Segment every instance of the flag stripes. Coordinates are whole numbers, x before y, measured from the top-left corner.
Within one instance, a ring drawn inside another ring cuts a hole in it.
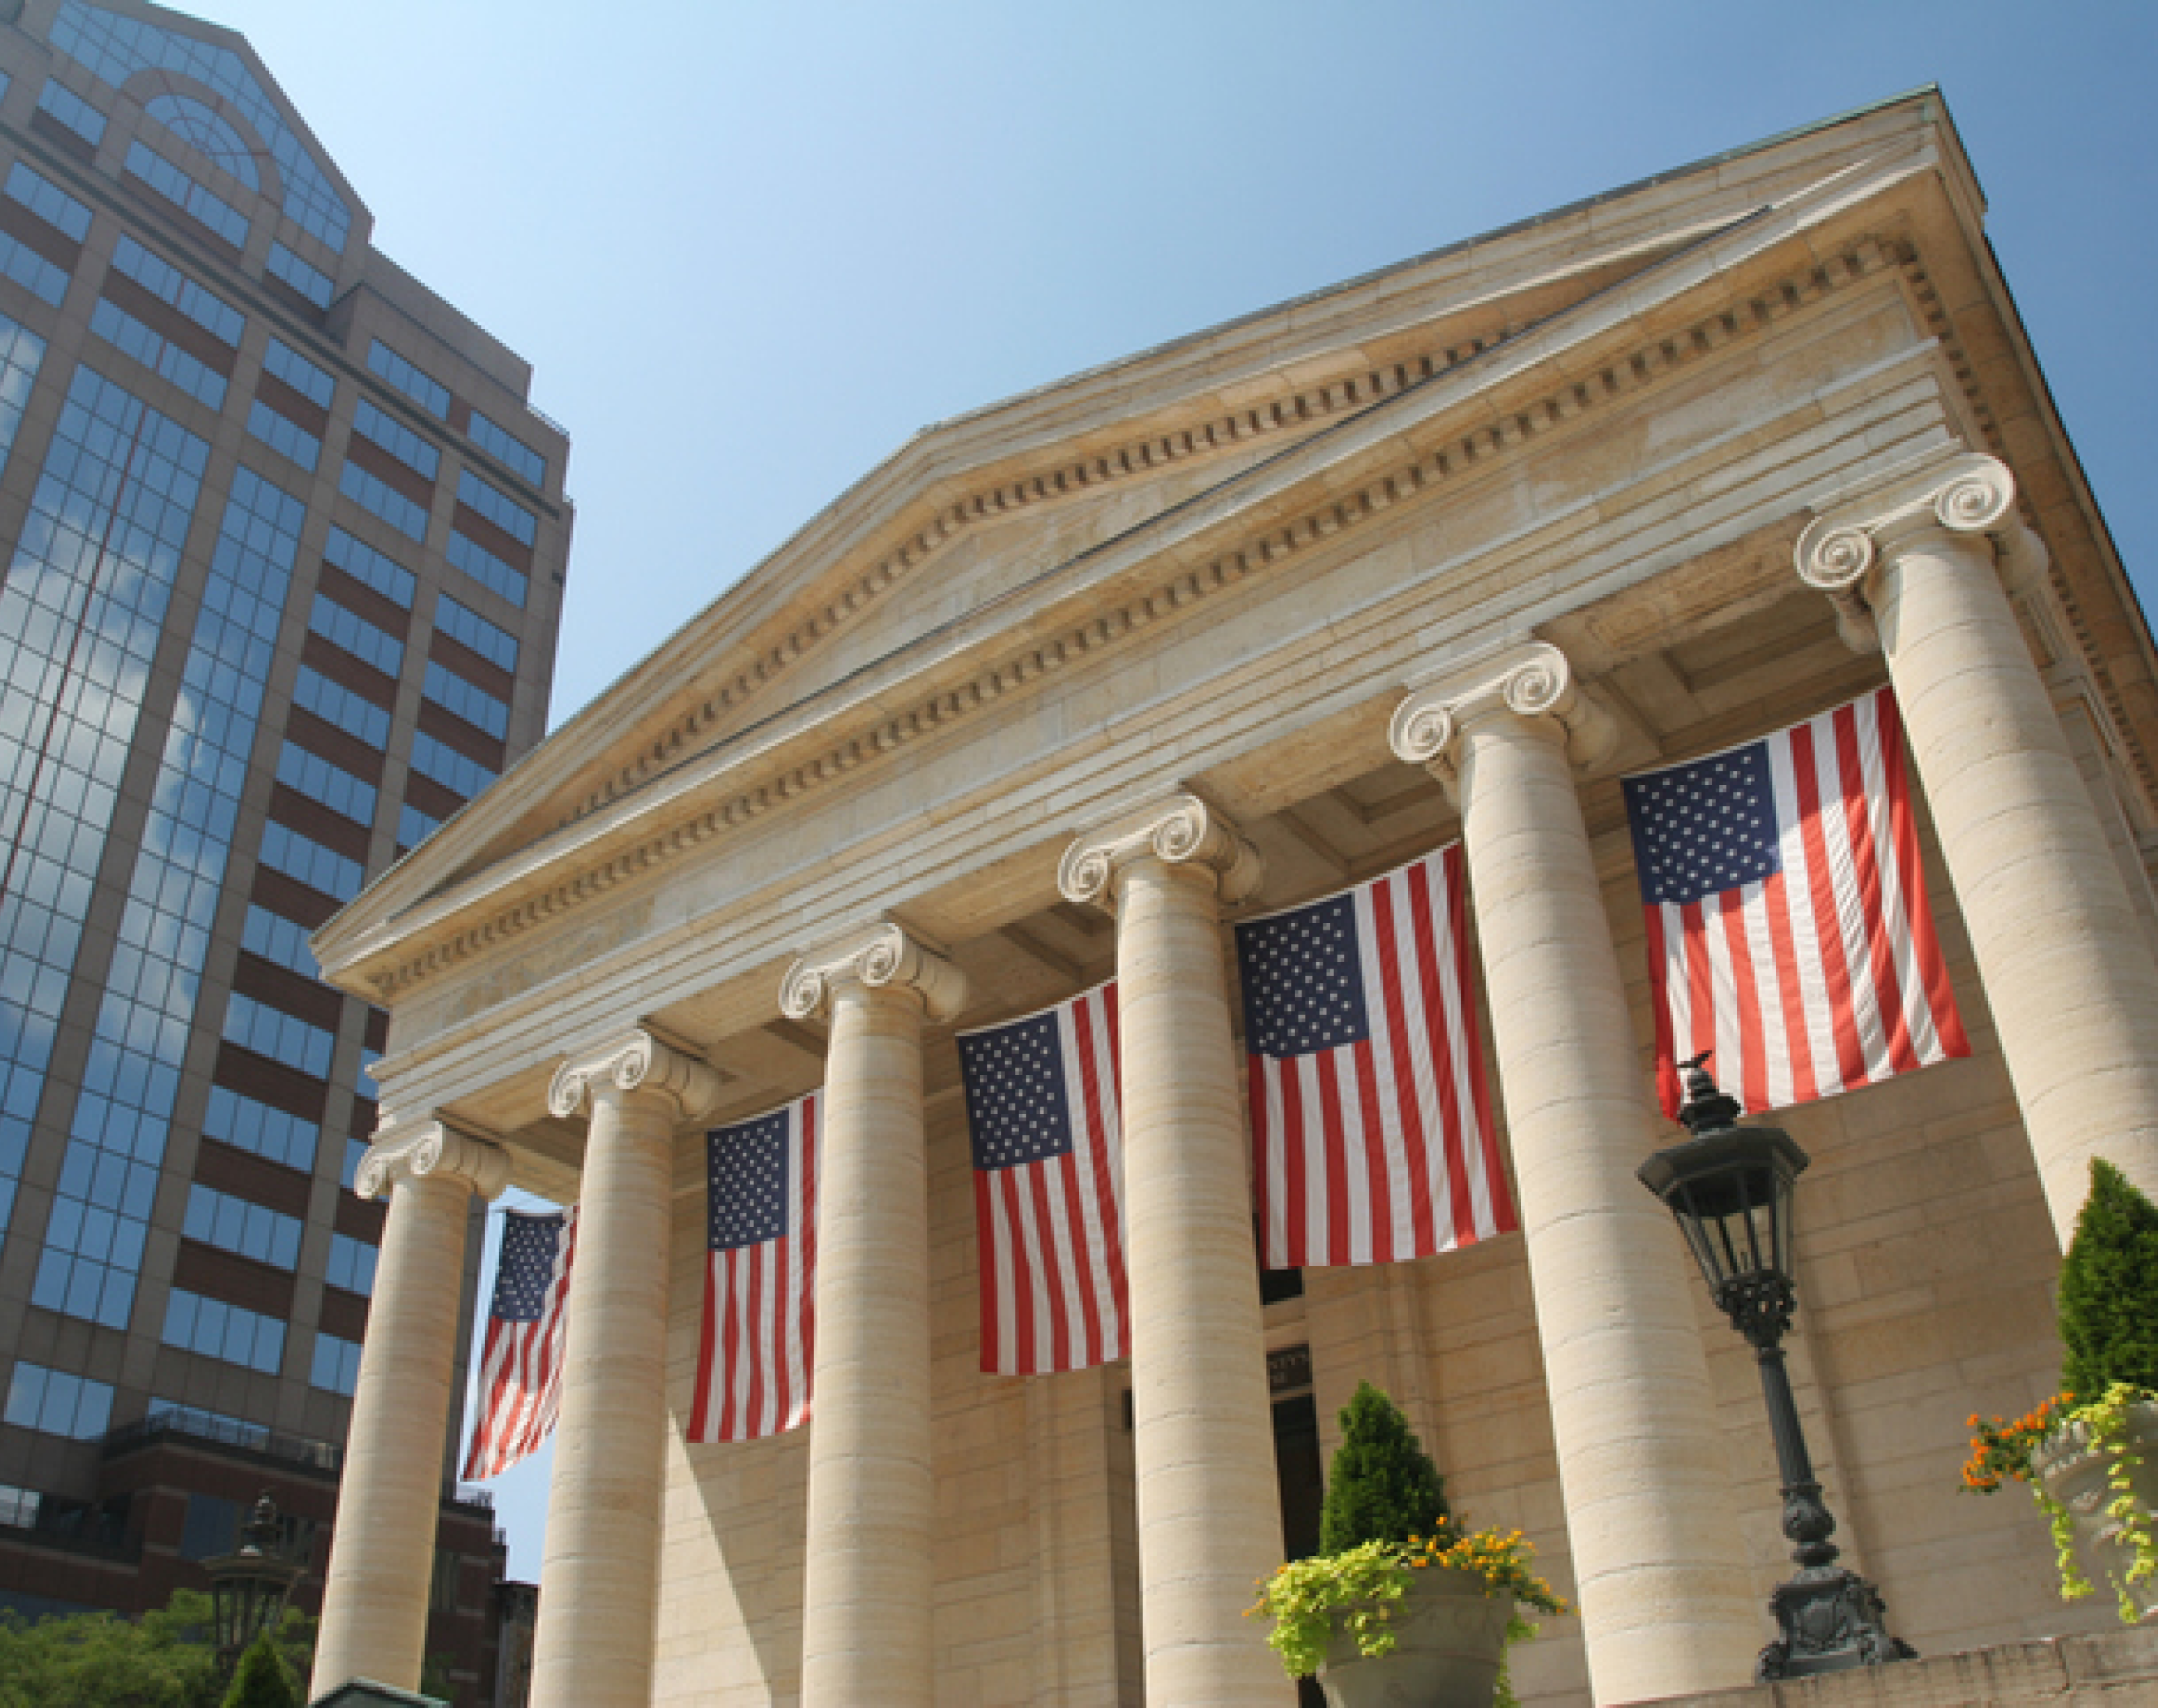
[[[1497,1147],[1479,1035],[1470,1006],[1462,852],[1457,844],[1339,896],[1239,925],[1257,1203],[1265,1263],[1273,1268],[1400,1262],[1465,1246],[1519,1226]],[[1283,1016],[1279,1037],[1269,1036],[1272,1014]]]

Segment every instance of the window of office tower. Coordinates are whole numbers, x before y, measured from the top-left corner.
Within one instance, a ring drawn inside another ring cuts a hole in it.
[[[85,364],[75,374],[0,596],[0,680],[43,684],[14,734],[0,791],[0,849],[7,849],[7,912],[0,920],[0,1016],[12,1042],[0,1068],[0,1228],[6,1225],[128,752],[209,452],[207,445]]]
[[[297,225],[335,251],[345,250],[353,211],[285,116],[282,109],[240,54],[228,49],[149,21],[121,14],[75,0],[65,0],[49,34],[53,45],[116,90],[137,71],[153,68],[188,78],[217,95],[262,140],[280,169],[285,212]]]
[[[243,466],[234,476],[152,796],[70,1133],[55,1205],[32,1296],[44,1307],[116,1327],[126,1324],[207,953],[279,625],[288,594],[306,507]]]

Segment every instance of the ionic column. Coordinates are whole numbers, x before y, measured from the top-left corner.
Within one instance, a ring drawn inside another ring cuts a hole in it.
[[[930,1401],[929,1256],[921,1032],[923,1019],[949,1019],[964,1002],[964,978],[952,964],[896,926],[884,923],[797,960],[784,978],[780,1005],[790,1019],[829,1014],[818,1224],[817,1308],[809,1444],[801,1700],[804,1708],[929,1708],[935,1698],[931,1638],[933,1502]]]
[[[1063,857],[1059,885],[1066,899],[1107,906],[1116,916],[1124,1197],[1132,1347],[1138,1545],[1148,1701],[1180,1708],[1246,1708],[1293,1699],[1255,1623],[1243,1617],[1257,1582],[1282,1562],[1283,1544],[1236,1057],[1229,1019],[1218,911],[1257,889],[1260,858],[1226,819],[1195,797],[1178,794],[1077,840]]]
[[[1665,1210],[1635,1179],[1635,1167],[1671,1134],[1659,1134],[1568,759],[1594,765],[1613,744],[1609,717],[1578,690],[1558,649],[1535,642],[1420,689],[1397,710],[1391,735],[1398,756],[1428,765],[1458,798],[1500,1091],[1510,1133],[1592,1685],[1598,1703],[1620,1703],[1746,1684],[1766,1627],[1753,1599],[1697,1321],[1695,1277]]]
[[[470,1195],[493,1198],[507,1183],[509,1161],[501,1148],[436,1121],[384,1128],[362,1160],[354,1186],[362,1199],[390,1194],[388,1215],[353,1405],[311,1690],[317,1697],[357,1676],[416,1691],[421,1680],[450,1410]]]
[[[2103,1154],[2148,1192],[2158,1192],[2158,968],[2001,579],[2001,568],[2021,583],[2043,576],[2046,549],[2015,514],[2013,477],[1994,457],[1959,453],[1935,459],[1829,508],[1802,535],[1796,550],[1800,576],[1838,600],[1847,637],[1878,637],[1965,923],[2057,1233],[2065,1246],[2088,1189],[2088,1158]]]
[[[590,1109],[579,1193],[575,1262],[568,1290],[561,1401],[555,1434],[530,1696],[534,1708],[645,1708],[649,1700],[658,1594],[667,1406],[663,1376],[674,1129],[708,1111],[720,1086],[715,1072],[639,1029],[612,1040],[560,1067],[549,1090],[549,1109],[559,1118]]]

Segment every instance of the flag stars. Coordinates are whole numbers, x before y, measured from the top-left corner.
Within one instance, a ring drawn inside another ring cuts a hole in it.
[[[1763,880],[1782,869],[1779,833],[1767,743],[1758,743],[1695,762],[1625,781],[1624,786],[1643,891],[1651,903],[1683,905]]]
[[[759,1243],[782,1237],[787,1227],[788,1169],[787,1118],[785,1110],[747,1122],[714,1130],[708,1136],[710,1245],[715,1251]]]
[[[1369,1035],[1360,952],[1358,944],[1353,895],[1345,895],[1238,927],[1237,942],[1245,997],[1247,1048],[1273,1057],[1298,1055],[1354,1043]]]
[[[1056,1012],[1052,1011],[993,1030],[960,1038],[975,1165],[982,1169],[1005,1169],[1035,1162],[1071,1150],[1072,1141]]]

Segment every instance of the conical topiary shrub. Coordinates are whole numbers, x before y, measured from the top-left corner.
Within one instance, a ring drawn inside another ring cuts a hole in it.
[[[242,1655],[231,1686],[223,1700],[221,1708],[301,1708],[301,1700],[269,1636],[259,1637]]]
[[[2063,1347],[2062,1389],[2080,1401],[2098,1400],[2116,1382],[2158,1391],[2158,1207],[2112,1164],[2095,1158],[2092,1164],[2092,1185],[2064,1262],[2059,1290],[2059,1328]]]
[[[1442,1478],[1402,1412],[1383,1392],[1367,1382],[1360,1385],[1340,1415],[1344,1437],[1332,1463],[1321,1510],[1320,1548],[1324,1555],[1337,1554],[1374,1540],[1402,1545],[1412,1537],[1427,1540],[1439,1534],[1450,1518]]]

